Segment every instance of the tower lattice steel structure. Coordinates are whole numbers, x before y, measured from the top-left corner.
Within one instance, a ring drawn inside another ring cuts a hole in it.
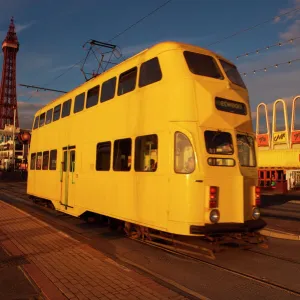
[[[3,60],[2,73],[2,77],[0,89],[0,129],[4,128],[6,124],[13,124],[14,120],[14,109],[16,109],[16,116],[15,123],[16,127],[19,127],[18,112],[17,106],[16,87],[16,56],[19,49],[19,44],[15,30],[14,20],[11,17],[11,22],[5,39],[2,44],[2,50],[4,55]]]

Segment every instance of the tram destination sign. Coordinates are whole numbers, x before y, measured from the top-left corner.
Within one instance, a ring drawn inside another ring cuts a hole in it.
[[[247,109],[245,104],[243,103],[225,99],[224,98],[216,97],[215,100],[215,105],[217,109],[223,111],[232,113],[237,114],[243,115],[247,115]]]

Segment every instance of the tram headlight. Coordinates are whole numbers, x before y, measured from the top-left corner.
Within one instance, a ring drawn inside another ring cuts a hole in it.
[[[216,223],[218,222],[220,218],[220,214],[218,210],[215,209],[211,211],[210,214],[210,220],[212,223]]]
[[[260,218],[260,211],[258,207],[254,207],[252,211],[252,217],[255,221],[256,220]]]

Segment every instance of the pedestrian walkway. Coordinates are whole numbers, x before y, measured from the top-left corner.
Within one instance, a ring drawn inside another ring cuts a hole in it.
[[[46,299],[56,300],[65,299],[138,299],[148,300],[155,299],[187,299],[179,294],[132,270],[120,265],[93,248],[74,239],[32,216],[0,200],[0,244],[13,258],[19,258],[23,269],[42,291]],[[19,295],[20,300],[23,295]]]

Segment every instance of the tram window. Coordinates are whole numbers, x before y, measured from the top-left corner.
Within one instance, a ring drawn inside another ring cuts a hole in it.
[[[36,153],[32,153],[31,155],[30,168],[32,170],[36,169],[35,168],[36,162]]]
[[[51,109],[47,111],[46,116],[46,124],[48,124],[52,122],[52,119],[53,109]]]
[[[57,105],[54,109],[53,118],[53,122],[60,119],[61,104]]]
[[[255,167],[256,165],[256,159],[254,141],[253,137],[247,135],[241,134],[237,134],[238,158],[239,157],[240,164],[241,166],[250,167]]]
[[[50,153],[50,163],[49,170],[56,170],[57,153],[57,150],[51,150]]]
[[[113,167],[114,171],[130,171],[131,167],[131,150],[132,140],[129,138],[125,139],[122,139],[114,141],[114,154]]]
[[[75,150],[71,150],[70,153],[70,172],[75,172]]]
[[[98,104],[99,96],[99,94],[100,86],[98,85],[89,90],[87,94],[86,108],[89,108]]]
[[[207,152],[211,154],[215,154],[230,155],[234,153],[232,138],[231,134],[227,132],[215,131],[211,131],[207,130],[204,134]]]
[[[135,67],[123,73],[122,73],[119,78],[118,91],[118,96],[123,95],[129,92],[134,90],[136,85],[137,69],[137,67]]]
[[[78,95],[75,98],[75,100],[73,112],[76,113],[82,111],[84,107],[85,93],[82,93]]]
[[[66,117],[70,115],[71,105],[71,99],[68,100],[63,103],[61,118],[62,118]]]
[[[39,121],[39,117],[38,115],[35,119],[34,123],[33,128],[34,129],[38,128]]]
[[[100,102],[104,102],[109,100],[113,98],[114,98],[116,85],[116,77],[114,77],[104,82],[102,85],[101,93]]]
[[[40,153],[37,153],[36,166],[36,170],[41,170],[42,162],[42,152],[38,152]]]
[[[44,126],[45,122],[45,113],[43,113],[40,115],[39,126],[40,127]]]
[[[195,159],[194,150],[192,145],[188,137],[184,134],[180,132],[176,132],[175,135],[174,157],[174,169],[176,173],[187,174],[188,174],[192,173],[195,169]]]
[[[203,76],[210,77],[217,79],[224,79],[224,78],[214,58],[210,56],[198,53],[188,52],[190,51],[184,51],[184,56],[190,71],[194,74]]]
[[[246,88],[246,87],[240,74],[235,66],[226,62],[222,60],[220,60],[222,66],[228,78],[231,82],[244,88]]]
[[[110,170],[111,151],[111,142],[103,142],[97,144],[96,153],[96,170],[99,171],[106,171]]]
[[[49,162],[49,151],[45,151],[44,153],[43,151],[43,158],[42,169],[44,170],[48,170]]]
[[[158,152],[158,139],[157,135],[153,134],[154,135],[149,135],[137,137],[135,141],[135,171],[142,172],[154,172],[157,170]]]
[[[162,74],[158,58],[156,57],[155,57],[143,63],[142,64],[140,68],[139,83],[139,87],[143,87],[161,80],[162,78]]]

